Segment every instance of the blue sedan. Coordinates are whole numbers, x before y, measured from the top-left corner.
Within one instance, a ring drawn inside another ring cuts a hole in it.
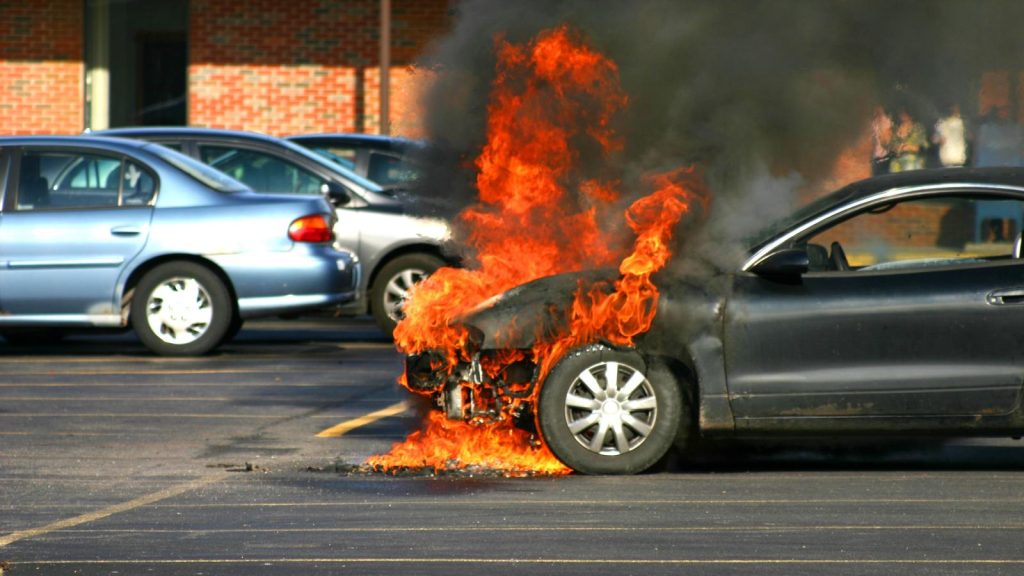
[[[256,194],[237,181],[166,147],[134,140],[83,136],[27,136],[0,138],[0,333],[9,341],[55,337],[80,328],[133,328],[146,346],[160,355],[196,355],[205,353],[234,336],[246,318],[293,313],[347,303],[355,298],[361,268],[353,254],[333,248],[334,213],[323,197]]]

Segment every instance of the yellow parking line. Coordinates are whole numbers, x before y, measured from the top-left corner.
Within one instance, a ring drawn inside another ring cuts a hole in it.
[[[341,436],[352,430],[372,423],[382,419],[400,414],[404,412],[408,409],[407,403],[403,401],[352,420],[346,421],[324,430],[315,435],[318,437],[327,438],[336,438]]]
[[[185,418],[208,419],[265,419],[286,418],[294,415],[282,414],[233,414],[211,413],[168,413],[164,412],[156,413],[111,413],[101,412],[97,413],[53,412],[34,412],[30,413],[0,413],[0,418],[17,417],[44,418],[56,417],[65,419],[76,418],[102,418],[106,419],[127,418]]]
[[[269,557],[265,558],[217,558],[89,559],[33,560],[19,562],[22,566],[111,565],[125,566],[140,565],[228,565],[281,564],[304,565],[326,564],[331,565],[361,564],[402,565],[422,564],[538,566],[605,566],[628,565],[663,566],[749,566],[753,565],[796,566],[900,566],[907,565],[948,567],[953,566],[1018,566],[1024,564],[1024,560],[1015,558],[1006,559],[990,558],[966,559],[872,559],[828,558],[814,559],[790,558],[774,559],[770,558],[652,559],[630,558],[617,559],[611,558],[586,559],[570,558],[498,558],[476,557],[315,557],[296,558],[285,557]]]
[[[265,373],[266,369],[261,368],[243,369],[162,369],[158,368],[128,369],[55,369],[51,366],[37,370],[5,371],[4,375],[9,377],[14,376],[96,376],[127,375],[131,376],[140,375],[213,375],[256,374]],[[323,372],[321,373],[336,372],[336,368],[324,369],[304,369],[303,373]]]
[[[59,530],[66,529],[128,511],[179,495],[220,481],[227,477],[227,473],[221,473],[196,480],[176,485],[129,501],[75,517],[54,522],[40,527],[14,532],[0,537],[0,549],[17,541],[42,535]]]

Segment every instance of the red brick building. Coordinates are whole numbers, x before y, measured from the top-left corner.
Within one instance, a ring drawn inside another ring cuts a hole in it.
[[[415,95],[429,76],[410,67],[432,40],[447,31],[451,17],[448,0],[0,0],[0,134],[77,133],[84,129],[134,125],[175,124],[255,130],[276,135],[320,131],[390,132],[416,136],[420,128]],[[381,57],[390,61],[386,91],[381,90]],[[381,126],[382,97],[388,111],[387,125]],[[390,42],[380,42],[385,30]]]

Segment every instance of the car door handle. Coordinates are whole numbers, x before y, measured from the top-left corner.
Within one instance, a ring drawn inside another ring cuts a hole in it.
[[[1017,289],[997,290],[988,294],[986,299],[989,304],[998,305],[1024,304],[1024,288]]]
[[[135,236],[140,235],[142,231],[140,227],[136,226],[116,226],[111,229],[111,234],[118,236]]]

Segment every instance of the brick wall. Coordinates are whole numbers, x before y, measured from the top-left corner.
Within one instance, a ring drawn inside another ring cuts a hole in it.
[[[84,19],[83,0],[0,0],[0,134],[79,133],[84,127],[83,47]]]
[[[189,121],[190,125],[255,130],[276,135],[320,131],[350,131],[379,132],[379,0],[192,0],[190,7]],[[393,133],[416,136],[420,127],[415,105],[417,88],[424,76],[408,69],[430,40],[445,32],[449,24],[448,0],[392,0],[391,108],[390,119]]]

